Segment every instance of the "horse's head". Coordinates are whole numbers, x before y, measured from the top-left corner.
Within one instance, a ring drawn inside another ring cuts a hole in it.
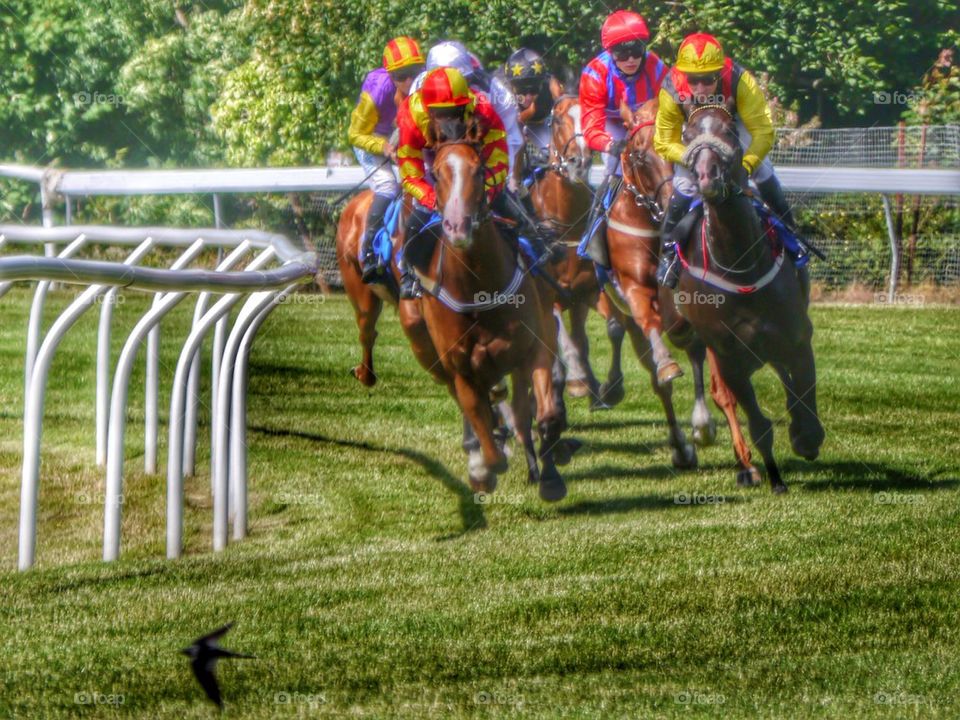
[[[657,154],[653,148],[655,121],[659,105],[658,100],[652,99],[640,106],[634,113],[625,106],[621,106],[621,116],[627,129],[627,143],[622,156],[623,178],[640,192],[636,195],[638,204],[644,204],[644,198],[650,201],[645,205],[658,222],[672,191],[672,174],[670,164]]]
[[[483,207],[485,195],[484,188],[485,170],[480,155],[479,139],[469,137],[469,133],[464,139],[446,141],[438,145],[432,168],[436,182],[437,206],[442,218],[443,236],[456,248],[469,248],[472,241],[472,233]]]
[[[696,177],[700,191],[705,201],[715,203],[721,202],[728,198],[733,190],[742,186],[745,182],[742,160],[743,154],[733,116],[724,105],[704,105],[693,110],[688,118],[683,140],[687,148],[683,159],[684,165],[692,169]]]
[[[592,154],[584,139],[581,121],[581,109],[579,101],[576,97],[562,96],[555,103],[552,116],[550,156],[551,163],[558,167],[561,173],[567,175],[571,180],[586,182],[592,159]]]

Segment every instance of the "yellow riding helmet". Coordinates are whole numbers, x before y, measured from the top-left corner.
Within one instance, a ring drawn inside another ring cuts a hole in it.
[[[720,43],[714,36],[704,33],[696,33],[686,37],[680,45],[675,66],[678,71],[691,74],[703,74],[717,72],[723,68],[725,61],[724,51]]]
[[[390,41],[385,48],[383,55],[383,66],[389,73],[413,65],[425,65],[425,59],[418,44],[413,38],[406,36],[400,36]]]

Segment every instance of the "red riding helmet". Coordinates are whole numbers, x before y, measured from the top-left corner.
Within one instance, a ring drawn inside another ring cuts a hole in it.
[[[633,12],[622,10],[618,10],[607,17],[602,27],[601,38],[603,48],[608,51],[613,47],[622,43],[639,40],[645,43],[649,41],[650,35],[646,22],[642,16]]]

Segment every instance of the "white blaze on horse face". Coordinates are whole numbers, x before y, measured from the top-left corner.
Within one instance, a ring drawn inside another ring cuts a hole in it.
[[[456,247],[468,247],[470,243],[469,221],[464,196],[464,182],[468,169],[465,165],[463,158],[451,152],[446,159],[446,163],[452,174],[452,183],[443,212],[443,231],[449,241]]]
[[[576,143],[581,157],[586,160],[588,150],[582,130],[581,107],[578,102],[570,106],[569,113],[573,120],[574,124]],[[588,164],[584,162],[579,169],[579,173],[585,177],[589,170]]]

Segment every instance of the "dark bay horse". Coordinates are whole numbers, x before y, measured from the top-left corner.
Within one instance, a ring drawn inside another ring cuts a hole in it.
[[[530,187],[531,198],[539,219],[551,227],[567,249],[565,260],[552,268],[557,283],[566,293],[559,306],[568,313],[570,338],[585,372],[586,392],[590,397],[592,410],[613,407],[623,399],[623,378],[620,363],[623,329],[612,315],[598,285],[592,262],[577,255],[577,247],[584,232],[594,192],[588,183],[592,154],[583,137],[578,97],[564,94],[559,86],[553,91],[557,95],[551,118],[551,139],[549,147],[549,164]],[[595,377],[589,362],[589,342],[586,330],[586,320],[590,307],[595,308],[608,323],[608,333],[612,346],[612,363],[605,383],[601,385]]]
[[[715,441],[716,427],[705,400],[704,361],[709,358],[711,370],[711,396],[727,418],[735,454],[741,469],[738,478],[738,485],[756,484],[760,473],[752,466],[750,453],[736,417],[736,402],[716,371],[714,358],[686,320],[677,312],[672,291],[665,292],[656,284],[655,273],[660,246],[659,227],[661,212],[672,190],[672,178],[669,165],[653,151],[653,135],[658,102],[652,99],[633,113],[623,107],[622,115],[629,132],[628,143],[621,160],[624,188],[610,215],[616,221],[609,235],[611,263],[620,292],[619,301],[636,323],[627,323],[635,349],[650,371],[654,390],[663,403],[671,429],[671,444],[674,448],[674,464],[682,468],[682,434],[676,426],[669,383],[661,383],[659,373],[654,374],[653,342],[647,343],[638,326],[665,332],[671,341],[685,351],[691,364],[694,379],[695,401],[692,417],[693,435],[696,445],[710,445]]]
[[[818,456],[825,434],[817,413],[815,361],[811,343],[813,329],[795,268],[781,249],[771,247],[745,188],[747,180],[742,165],[742,151],[731,109],[722,105],[706,105],[692,111],[684,131],[685,163],[693,170],[704,205],[704,216],[691,228],[678,289],[689,297],[705,299],[676,307],[715,355],[718,373],[747,414],[752,441],[761,454],[774,493],[784,493],[787,489],[773,455],[773,425],[759,407],[750,376],[764,364],[772,364],[786,391],[792,450],[798,455],[812,461]]]
[[[437,205],[442,218],[440,235],[427,268],[417,270],[426,292],[416,302],[420,321],[400,316],[418,359],[438,381],[446,385],[460,407],[465,419],[465,446],[469,453],[468,473],[471,486],[478,491],[493,491],[499,475],[507,469],[507,456],[494,434],[495,420],[490,398],[492,389],[508,374],[513,381],[512,407],[517,438],[525,452],[530,482],[538,482],[541,499],[552,501],[564,498],[567,489],[556,467],[554,451],[563,445],[560,435],[566,423],[563,411],[558,405],[551,372],[556,352],[556,328],[550,304],[542,302],[537,282],[522,262],[518,250],[502,236],[486,209],[483,162],[480,156],[478,126],[472,127],[462,139],[446,140],[442,134],[436,140],[432,171],[436,181]],[[539,462],[531,432],[531,391],[535,400],[537,427],[540,439]]]

